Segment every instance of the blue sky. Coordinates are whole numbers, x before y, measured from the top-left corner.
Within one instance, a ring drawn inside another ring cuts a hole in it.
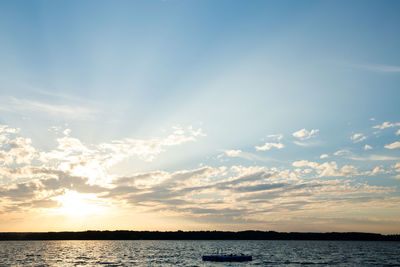
[[[166,1],[1,1],[0,6],[0,184],[0,231],[113,229],[215,229],[230,230],[251,229],[293,231],[369,231],[387,233],[399,233],[400,125],[400,65],[399,2],[393,1]],[[127,216],[142,218],[130,224],[116,220]],[[74,214],[75,206],[86,207],[86,212]],[[37,226],[36,221],[49,221],[48,225]],[[96,222],[89,219],[98,215]]]

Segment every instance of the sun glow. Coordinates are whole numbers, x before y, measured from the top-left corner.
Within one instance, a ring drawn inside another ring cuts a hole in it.
[[[81,194],[75,191],[68,190],[64,195],[54,198],[56,200],[62,205],[57,209],[57,212],[71,217],[82,217],[94,214],[101,212],[104,212],[104,207],[99,205],[98,201],[94,196],[87,194]]]

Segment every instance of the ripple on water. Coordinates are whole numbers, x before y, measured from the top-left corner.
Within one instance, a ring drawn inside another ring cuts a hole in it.
[[[400,242],[373,242],[331,241],[0,241],[0,266],[108,266],[160,266],[164,265],[175,266],[210,266],[210,262],[201,262],[201,254],[212,253],[220,249],[227,253],[243,253],[253,255],[253,261],[242,263],[212,263],[212,266],[323,266],[329,265],[352,266],[400,266]]]

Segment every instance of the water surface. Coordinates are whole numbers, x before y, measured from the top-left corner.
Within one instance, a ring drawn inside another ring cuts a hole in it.
[[[350,241],[222,241],[133,241],[127,240],[125,241],[0,241],[0,266],[164,266],[271,266],[366,266],[400,266],[400,242]],[[224,263],[202,262],[201,255],[215,252],[218,248],[227,253],[245,253],[253,256],[253,262],[235,263]]]

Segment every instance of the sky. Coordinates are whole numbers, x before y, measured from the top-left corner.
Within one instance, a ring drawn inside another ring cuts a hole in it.
[[[387,234],[400,232],[400,1],[213,1],[209,0],[87,1],[0,1],[0,231],[159,230],[260,230],[318,232],[341,231],[373,232]]]

